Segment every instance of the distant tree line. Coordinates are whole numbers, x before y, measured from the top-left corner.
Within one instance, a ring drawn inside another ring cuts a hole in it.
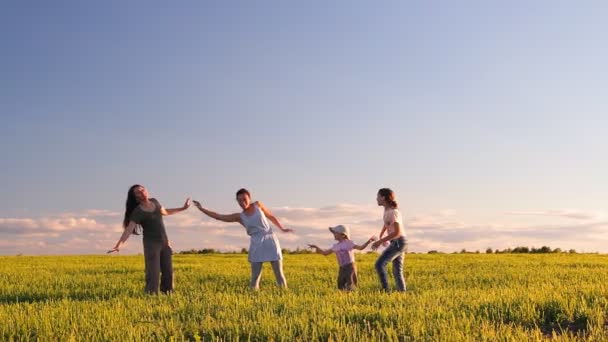
[[[577,253],[575,249],[570,249],[566,252],[566,251],[559,248],[553,249],[547,246],[539,247],[541,248],[529,247],[524,247],[520,246],[513,248],[509,248],[501,250],[497,249],[487,248],[485,252],[487,254],[538,254],[561,253],[565,253],[573,254]],[[473,252],[463,249],[459,252],[454,252],[451,254],[480,254],[479,250]],[[431,250],[426,253],[431,254],[444,254],[436,250]]]
[[[231,251],[223,252],[219,250],[211,248],[206,248],[202,249],[192,249],[184,251],[181,251],[177,254],[247,254],[248,250],[245,248],[243,248],[239,251]],[[313,252],[309,249],[302,249],[298,247],[294,250],[291,250],[283,248],[282,251],[283,254],[312,254]]]
[[[570,249],[567,251],[557,248],[553,249],[547,246],[539,247],[541,248],[519,246],[519,247],[503,249],[503,250],[488,248],[485,251],[486,254],[538,254],[561,253],[566,253],[573,254],[577,253],[575,249]],[[192,249],[184,251],[180,251],[179,254],[247,254],[248,250],[244,247],[239,251],[231,251],[223,252],[217,249],[209,248],[205,248],[203,249]],[[294,250],[283,248],[282,251],[283,254],[310,254],[314,253],[310,249],[298,247]],[[460,251],[451,253],[454,254],[481,254],[480,250],[472,251],[467,251],[465,248]],[[444,252],[440,252],[436,250],[429,250],[427,254],[445,254]],[[416,254],[415,252],[411,252],[408,254]],[[369,251],[367,253],[373,253],[375,252]]]

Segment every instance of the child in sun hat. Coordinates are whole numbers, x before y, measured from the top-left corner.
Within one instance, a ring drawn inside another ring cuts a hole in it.
[[[375,238],[373,237],[369,239],[362,245],[357,245],[349,238],[351,237],[350,230],[345,225],[340,225],[333,227],[329,227],[329,231],[333,233],[334,239],[338,241],[331,248],[324,250],[313,244],[309,244],[309,247],[315,249],[315,252],[324,255],[328,255],[332,253],[336,254],[337,259],[339,266],[339,270],[337,282],[339,290],[355,290],[357,283],[357,272],[355,264],[354,249],[361,250],[365,249]]]

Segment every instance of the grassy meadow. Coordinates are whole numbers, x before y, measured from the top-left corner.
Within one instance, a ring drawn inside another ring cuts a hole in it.
[[[250,340],[301,341],[320,340],[343,341],[439,341],[608,340],[606,320],[608,311],[608,256],[589,254],[508,255],[502,254],[408,254],[406,261],[407,294],[381,292],[373,267],[376,254],[358,254],[359,289],[351,294],[336,291],[337,264],[334,256],[306,255],[285,255],[284,264],[289,290],[276,289],[270,265],[264,265],[260,292],[252,292],[247,288],[250,270],[246,254],[224,255],[174,255],[175,291],[171,296],[148,296],[143,293],[144,277],[143,256],[22,256],[0,257],[0,341],[130,341],[134,340],[183,341],[217,341]]]

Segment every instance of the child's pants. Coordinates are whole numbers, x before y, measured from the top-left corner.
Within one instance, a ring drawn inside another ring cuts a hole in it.
[[[356,289],[357,283],[357,270],[354,262],[344,265],[340,266],[339,271],[337,282],[339,290],[347,290],[347,291]]]

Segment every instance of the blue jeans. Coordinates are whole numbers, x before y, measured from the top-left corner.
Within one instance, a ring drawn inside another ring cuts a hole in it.
[[[390,244],[383,252],[377,260],[375,264],[375,268],[378,274],[382,287],[385,291],[389,291],[386,268],[388,263],[392,261],[393,267],[393,275],[395,279],[396,285],[398,291],[406,291],[406,286],[403,274],[403,267],[407,243],[404,236],[391,240]]]

